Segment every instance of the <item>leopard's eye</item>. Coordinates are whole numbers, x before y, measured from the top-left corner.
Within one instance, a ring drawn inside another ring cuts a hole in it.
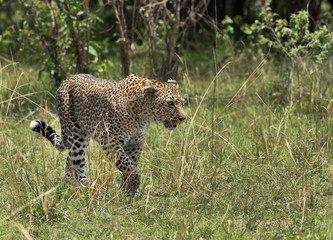
[[[175,105],[173,101],[167,101],[168,105],[171,107],[175,107]]]

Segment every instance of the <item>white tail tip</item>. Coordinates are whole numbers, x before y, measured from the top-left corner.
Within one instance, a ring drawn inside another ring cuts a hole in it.
[[[37,128],[38,125],[39,127],[39,122],[35,120],[33,120],[32,122],[31,120],[30,127],[32,130],[33,130]]]

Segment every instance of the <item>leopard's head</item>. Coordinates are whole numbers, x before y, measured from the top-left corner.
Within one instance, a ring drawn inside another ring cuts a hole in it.
[[[166,82],[163,82],[151,80],[144,80],[142,88],[146,94],[150,96],[151,113],[154,119],[154,121],[163,123],[166,128],[170,130],[174,129],[186,119],[186,114],[184,108],[184,99],[180,94],[178,90],[178,83],[174,80],[170,79]]]

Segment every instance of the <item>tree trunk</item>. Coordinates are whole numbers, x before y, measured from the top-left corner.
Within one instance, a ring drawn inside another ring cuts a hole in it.
[[[124,0],[112,0],[112,4],[117,21],[118,26],[119,24],[120,36],[121,59],[122,61],[122,74],[124,78],[130,74],[130,66],[129,45],[129,41],[127,31],[127,25],[125,16],[124,11]]]

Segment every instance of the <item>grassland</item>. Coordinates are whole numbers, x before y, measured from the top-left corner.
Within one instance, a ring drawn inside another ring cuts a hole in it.
[[[228,63],[217,64],[206,54],[200,56],[200,61],[190,62],[186,59],[199,59],[198,55],[182,59],[180,82],[182,92],[186,99],[186,107],[188,118],[183,126],[174,131],[167,131],[163,126],[155,124],[151,126],[141,159],[139,168],[142,174],[142,182],[138,193],[134,199],[129,199],[118,191],[120,177],[113,164],[105,160],[103,153],[97,143],[91,142],[88,151],[88,174],[92,185],[88,187],[62,182],[66,153],[59,153],[51,145],[29,130],[29,124],[32,119],[43,119],[59,131],[60,127],[53,101],[54,88],[46,76],[39,77],[35,69],[10,62],[2,62],[0,68],[0,102],[1,106],[0,125],[0,239],[255,239],[333,239],[333,198],[332,115],[332,60],[328,60],[323,69],[309,62],[305,63],[301,73],[303,93],[302,99],[298,99],[298,87],[294,81],[295,74],[287,68],[288,63],[277,62],[272,58],[233,59]],[[120,79],[119,72],[105,72],[105,77]],[[146,75],[146,69],[136,69],[137,74]]]

